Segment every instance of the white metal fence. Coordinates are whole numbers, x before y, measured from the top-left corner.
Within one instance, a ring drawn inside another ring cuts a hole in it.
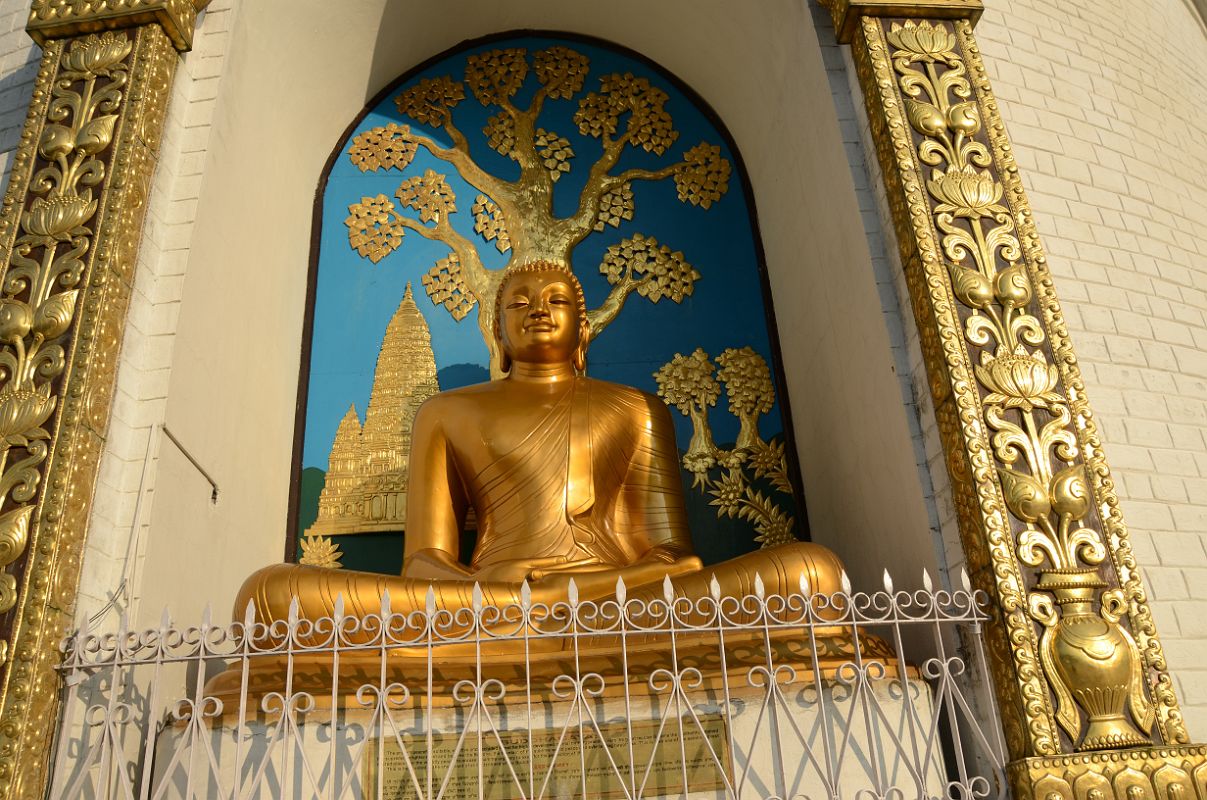
[[[257,624],[250,613],[237,623],[177,628],[165,613],[158,628],[101,634],[82,629],[63,642],[64,711],[53,769],[52,798],[291,798],[415,800],[590,797],[639,798],[975,798],[1004,796],[1003,748],[981,649],[982,598],[966,585],[957,590],[895,591],[886,573],[883,591],[816,595],[803,582],[797,593],[729,596],[684,597],[632,598],[620,583],[615,599],[579,603],[572,586],[565,602],[491,607],[438,609],[430,593],[426,609],[397,613],[386,595],[378,612],[353,617],[338,599],[334,618]]]

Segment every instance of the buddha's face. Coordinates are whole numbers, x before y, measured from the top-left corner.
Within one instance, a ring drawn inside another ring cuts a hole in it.
[[[533,363],[554,363],[571,361],[580,343],[579,303],[575,287],[558,270],[543,270],[535,272],[521,272],[509,278],[503,289],[500,307],[501,316],[500,329],[503,349],[513,361]]]

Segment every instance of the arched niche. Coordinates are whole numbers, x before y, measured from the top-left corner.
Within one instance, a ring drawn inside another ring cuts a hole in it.
[[[937,564],[923,471],[911,433],[896,333],[884,310],[895,303],[892,286],[873,272],[867,219],[875,216],[865,174],[851,166],[860,147],[840,121],[853,104],[840,67],[823,53],[839,54],[828,29],[817,29],[810,8],[793,0],[770,0],[734,14],[732,3],[623,0],[604,6],[541,1],[521,6],[466,0],[454,15],[441,8],[382,0],[335,4],[326,0],[260,0],[239,6],[209,137],[188,249],[183,302],[179,309],[166,415],[174,432],[222,483],[222,501],[212,506],[209,489],[183,458],[165,450],[156,474],[149,543],[139,585],[148,614],[169,603],[177,614],[197,616],[208,601],[224,604],[250,570],[281,559],[289,496],[315,187],[326,160],[349,120],[397,76],[461,41],[512,29],[540,28],[592,35],[632,49],[681,77],[723,119],[745,161],[760,225],[783,354],[783,365],[813,538],[832,547],[845,559],[857,585],[876,580],[886,564],[903,576]]]
[[[750,185],[740,153],[718,115],[682,81],[639,54],[601,40],[552,32],[514,32],[464,43],[402,74],[366,105],[335,145],[319,183],[299,406],[300,449],[295,455],[296,516],[290,533],[299,536],[302,562],[397,573],[401,561],[412,419],[423,400],[435,393],[502,376],[494,329],[496,287],[506,268],[544,259],[569,266],[584,286],[591,329],[588,374],[663,396],[676,422],[683,486],[696,548],[706,564],[809,536],[774,311]],[[473,529],[466,531],[465,551],[472,549]]]

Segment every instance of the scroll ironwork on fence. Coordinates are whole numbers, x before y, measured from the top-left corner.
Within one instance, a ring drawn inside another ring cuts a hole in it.
[[[742,596],[676,597],[668,581],[661,598],[631,597],[623,584],[605,601],[580,602],[572,582],[565,601],[547,604],[484,605],[478,591],[470,608],[438,608],[431,594],[424,610],[395,611],[387,594],[373,613],[353,614],[339,600],[334,617],[313,621],[292,617],[266,626],[249,611],[241,621],[214,625],[207,610],[199,626],[178,627],[165,611],[158,627],[132,631],[125,616],[114,634],[81,629],[63,641],[64,712],[55,759],[52,798],[167,798],[413,798],[417,800],[594,797],[621,798],[811,798],[1005,797],[1003,748],[982,648],[983,598],[969,587],[937,590],[926,576],[918,591],[895,590],[886,571],[883,590],[814,595],[802,579],[799,592]]]

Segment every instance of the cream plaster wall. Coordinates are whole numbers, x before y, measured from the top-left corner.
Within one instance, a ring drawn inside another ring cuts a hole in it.
[[[203,188],[212,115],[223,79],[224,56],[236,13],[237,0],[213,0],[199,20],[192,50],[182,57],[173,86],[160,160],[154,179],[120,361],[114,407],[102,460],[88,538],[87,567],[82,576],[76,616],[91,616],[97,625],[107,624],[98,614],[113,616],[138,602],[139,576],[146,548],[157,479],[161,473],[174,474],[186,465],[182,479],[208,500],[212,490],[163,431],[176,330],[197,204]]]
[[[322,165],[347,123],[377,91],[404,70],[464,39],[516,28],[549,28],[593,35],[631,47],[667,67],[699,92],[728,124],[750,170],[775,296],[811,520],[817,538],[845,555],[857,584],[878,583],[883,565],[891,564],[903,584],[937,562],[919,447],[912,436],[907,385],[897,375],[906,362],[893,352],[894,324],[887,319],[884,280],[878,285],[853,179],[831,93],[832,89],[806,4],[792,0],[751,4],[738,16],[727,2],[572,4],[549,2],[461,3],[455,15],[429,4],[371,1],[335,4],[324,0],[259,0],[242,5],[231,33],[226,70],[239,78],[224,83],[217,101],[191,237],[172,360],[165,420],[222,488],[216,506],[195,470],[162,448],[141,587],[143,618],[153,618],[165,602],[187,620],[209,599],[224,607],[243,576],[259,565],[281,560],[313,196]]]

